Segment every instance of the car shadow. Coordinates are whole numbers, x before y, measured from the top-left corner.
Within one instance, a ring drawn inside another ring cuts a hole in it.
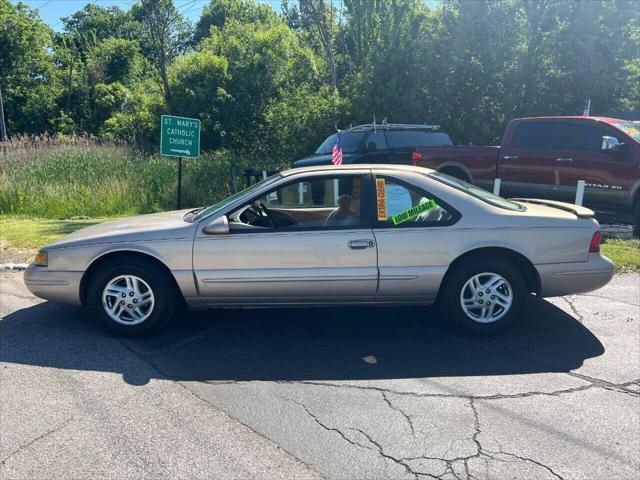
[[[13,312],[0,321],[0,358],[2,362],[64,369],[120,373],[128,384],[143,385],[153,378],[209,382],[247,380],[278,381],[309,380],[360,380],[501,375],[570,371],[580,367],[586,359],[604,354],[604,348],[597,338],[577,320],[549,302],[531,297],[526,316],[513,328],[502,334],[489,337],[464,337],[447,323],[436,308],[408,307],[352,307],[348,308],[221,310],[200,313],[186,312],[180,314],[168,329],[152,337],[131,339],[117,338],[103,332],[87,309],[47,302]],[[123,354],[123,345],[138,358]]]

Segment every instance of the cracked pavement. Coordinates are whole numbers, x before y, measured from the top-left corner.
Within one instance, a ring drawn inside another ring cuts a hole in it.
[[[0,478],[109,477],[256,478],[403,479],[636,479],[640,472],[640,275],[617,275],[606,288],[586,294],[544,300],[530,299],[526,316],[513,330],[494,337],[459,337],[434,308],[362,308],[217,311],[185,314],[167,331],[147,339],[118,339],[102,333],[84,308],[42,302],[30,296],[21,283],[21,273],[0,273]]]

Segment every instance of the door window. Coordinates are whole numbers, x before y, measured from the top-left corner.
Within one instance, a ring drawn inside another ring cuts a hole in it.
[[[361,210],[362,177],[357,175],[310,177],[304,181],[294,182],[278,188],[242,207],[229,215],[230,229],[234,231],[233,224],[239,224],[262,228],[274,228],[278,230],[350,228],[362,226]]]
[[[513,148],[530,149],[552,149],[552,144],[550,134],[552,127],[549,122],[532,121],[520,123],[516,128],[513,143]]]
[[[376,146],[376,150],[387,150],[387,144],[385,136],[383,132],[376,132],[370,134],[367,140],[367,148],[372,141]]]
[[[585,150],[598,151],[602,150],[603,136],[613,136],[612,134],[599,127],[589,125],[574,123],[563,123],[554,131],[554,147],[558,149],[575,150]]]
[[[377,226],[393,228],[404,227],[431,226],[442,226],[452,224],[459,215],[454,209],[427,192],[390,177],[378,176],[375,181],[376,207]]]
[[[447,146],[452,144],[451,140],[447,134],[442,132],[430,132],[414,130],[398,131],[392,131],[387,134],[390,148],[414,148],[418,146]]]

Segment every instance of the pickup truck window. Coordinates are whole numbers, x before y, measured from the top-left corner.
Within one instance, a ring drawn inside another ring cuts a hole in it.
[[[600,151],[602,148],[602,136],[612,136],[611,132],[596,126],[576,123],[559,123],[553,134],[554,139],[553,142],[555,148],[566,150],[579,150]]]
[[[441,132],[430,132],[411,130],[407,130],[403,131],[391,131],[387,133],[387,137],[390,148],[414,148],[418,146],[451,146],[452,142],[448,134]]]
[[[552,131],[553,127],[550,122],[542,121],[527,121],[517,125],[513,141],[513,148],[532,149],[551,149],[552,147],[550,132]]]
[[[495,195],[487,191],[466,182],[440,172],[434,172],[428,175],[428,176],[464,192],[485,202],[494,206],[505,209],[515,211],[526,211],[525,207],[519,204]]]

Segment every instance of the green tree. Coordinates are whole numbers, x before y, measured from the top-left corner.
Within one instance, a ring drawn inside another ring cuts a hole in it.
[[[256,3],[252,0],[211,0],[209,4],[204,7],[200,17],[195,25],[192,43],[196,45],[210,35],[211,26],[219,29],[223,27],[227,21],[235,20],[241,23],[257,23],[265,25],[273,25],[279,22],[278,14],[269,6],[261,3]]]
[[[54,66],[52,53],[52,37],[50,28],[42,22],[37,12],[21,3],[15,5],[6,0],[0,0],[0,75],[8,135],[19,133],[39,133],[50,130],[56,114],[56,100],[60,92],[60,87]]]

